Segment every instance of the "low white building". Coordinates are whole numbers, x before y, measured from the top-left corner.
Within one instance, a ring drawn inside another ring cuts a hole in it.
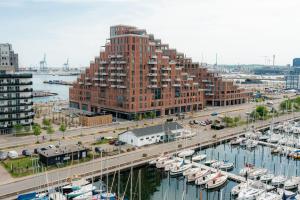
[[[135,129],[124,132],[119,135],[119,140],[138,147],[151,144],[157,143],[171,139],[181,137],[184,131],[184,129],[181,125],[176,122],[170,122],[159,125],[143,128]]]

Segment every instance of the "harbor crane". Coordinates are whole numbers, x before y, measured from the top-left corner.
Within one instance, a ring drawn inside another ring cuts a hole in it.
[[[40,71],[47,71],[48,70],[47,65],[46,58],[46,54],[44,54],[44,57],[42,61],[40,61]]]
[[[63,64],[63,70],[65,71],[69,71],[69,57],[66,62],[66,63]]]

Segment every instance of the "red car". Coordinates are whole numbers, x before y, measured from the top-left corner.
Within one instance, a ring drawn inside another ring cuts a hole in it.
[[[110,145],[114,145],[116,141],[117,140],[110,140],[109,143]]]

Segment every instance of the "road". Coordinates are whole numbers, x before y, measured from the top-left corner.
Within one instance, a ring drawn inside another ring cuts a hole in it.
[[[36,137],[34,136],[15,137],[10,135],[11,136],[0,136],[0,150],[10,150],[12,149],[18,151],[20,154],[23,149],[28,149],[32,150],[35,148],[45,146],[48,144],[58,144],[62,142],[67,145],[70,144],[76,144],[79,140],[85,143],[92,143],[97,137],[102,136],[108,136],[117,137],[118,133],[125,131],[127,127],[132,128],[142,127],[147,126],[154,124],[160,124],[164,122],[170,116],[165,116],[165,117],[153,119],[144,120],[136,122],[134,121],[125,121],[107,125],[95,127],[83,127],[70,130],[67,130],[65,134],[65,139],[63,139],[63,134],[58,131],[54,134],[51,137],[53,141],[50,143],[50,135],[43,135],[46,139],[43,141],[41,140],[42,136],[39,136],[40,144],[36,144]],[[255,103],[251,102],[251,103],[230,106],[220,107],[210,107],[207,109],[202,111],[191,113],[186,114],[187,119],[181,120],[180,122],[186,125],[191,118],[202,120],[209,118],[218,118],[210,116],[213,111],[224,114],[229,114],[233,116],[240,116],[245,117],[245,113],[252,111],[259,103]],[[278,99],[273,101],[275,108],[282,100],[282,99]]]
[[[246,125],[238,127],[234,128],[228,128],[221,131],[211,130],[203,132],[198,132],[197,135],[189,140],[182,140],[166,143],[154,145],[147,146],[132,152],[129,152],[114,156],[104,158],[100,159],[96,159],[92,161],[75,165],[68,167],[50,171],[49,172],[17,179],[9,183],[4,180],[0,180],[0,199],[5,197],[5,195],[23,191],[30,188],[37,187],[46,183],[51,183],[59,180],[63,180],[75,174],[79,175],[84,174],[88,172],[98,171],[96,175],[100,175],[99,170],[100,169],[108,167],[113,168],[121,165],[126,167],[130,166],[130,163],[134,163],[142,158],[143,154],[147,154],[147,157],[157,156],[164,152],[174,152],[178,149],[178,145],[181,144],[185,147],[188,147],[200,144],[204,144],[210,141],[218,142],[212,139],[212,135],[217,134],[217,137],[220,138],[228,136],[232,137],[242,133],[246,129]],[[275,119],[275,122],[281,122],[295,117],[300,118],[300,113],[291,114],[282,116]],[[257,122],[253,124],[256,128],[259,128],[267,126],[270,124],[271,120],[267,120],[262,122]]]

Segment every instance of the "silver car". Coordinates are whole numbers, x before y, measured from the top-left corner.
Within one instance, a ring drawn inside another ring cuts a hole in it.
[[[7,152],[0,151],[0,160],[4,160],[7,159]]]

